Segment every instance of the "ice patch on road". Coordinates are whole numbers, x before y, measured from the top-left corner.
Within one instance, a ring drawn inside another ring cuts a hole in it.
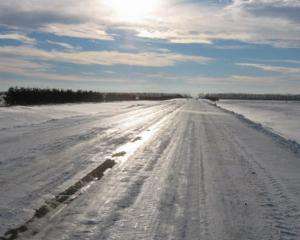
[[[167,115],[146,130],[140,133],[139,136],[132,141],[127,143],[126,144],[119,147],[112,156],[114,156],[114,159],[122,166],[130,156],[131,156],[142,146],[153,137],[170,117],[171,116]],[[177,114],[180,109],[178,109],[171,113],[172,115]],[[121,153],[126,153],[124,154],[119,154]]]

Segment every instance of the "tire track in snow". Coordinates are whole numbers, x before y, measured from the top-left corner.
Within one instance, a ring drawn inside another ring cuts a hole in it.
[[[245,238],[255,240],[262,236],[255,230],[250,227],[255,218],[248,209],[248,205],[246,195],[248,187],[244,177],[240,175],[240,166],[237,161],[237,154],[236,149],[232,148],[228,145],[228,136],[224,134],[220,127],[216,125],[213,118],[206,114],[203,118],[203,123],[205,126],[205,138],[204,145],[205,151],[204,155],[207,168],[206,174],[208,175],[207,180],[209,184],[207,192],[209,196],[207,206],[209,219],[213,223],[208,227],[211,234],[210,239],[241,239]]]
[[[258,162],[257,158],[250,153],[247,149],[237,138],[237,136],[232,133],[227,126],[220,128],[214,123],[215,126],[224,137],[227,136],[228,142],[231,146],[231,149],[236,152],[236,155],[240,155],[241,164],[246,168],[244,169],[248,174],[245,176],[252,185],[254,191],[259,191],[258,195],[262,198],[260,200],[262,208],[266,209],[268,219],[271,226],[276,228],[279,235],[279,239],[288,240],[297,239],[299,230],[299,216],[299,211],[289,196],[286,194],[284,189],[279,180],[274,177],[262,164]],[[252,176],[257,175],[259,176]]]
[[[166,170],[167,170],[167,175],[164,183],[162,192],[159,198],[157,222],[154,227],[153,239],[157,240],[164,239],[176,239],[176,234],[177,224],[179,212],[178,200],[180,192],[180,185],[185,173],[182,159],[186,156],[186,147],[184,143],[189,136],[189,131],[186,130],[187,123],[183,122],[181,126],[183,132],[174,144],[177,147],[165,157],[169,161],[169,165]]]
[[[140,155],[139,153],[131,160],[134,162],[138,162],[138,165],[143,165],[138,170],[149,176],[143,185],[142,190],[135,203],[123,212],[119,219],[113,227],[108,230],[109,239],[153,239],[153,229],[157,223],[158,207],[160,199],[161,188],[164,184],[165,180],[165,174],[168,170],[171,160],[172,162],[171,156],[177,146],[178,138],[178,134],[182,129],[178,127],[178,113],[175,119],[174,115],[161,130],[159,135],[155,136],[153,140],[142,149]],[[130,176],[136,174],[137,168],[128,172],[127,182],[130,181]]]
[[[160,200],[158,220],[153,239],[210,239],[209,222],[206,207],[206,198],[207,196],[205,186],[204,166],[202,152],[202,146],[201,139],[203,131],[196,119],[194,119],[195,115],[191,111],[181,123],[181,127],[185,130],[181,133],[179,141],[175,143],[178,147],[171,154],[169,158],[173,159],[168,168],[168,174]]]
[[[211,238],[208,226],[209,226],[209,222],[207,214],[206,207],[207,196],[205,184],[205,172],[203,160],[203,146],[201,141],[204,136],[203,131],[193,120],[191,124],[189,144],[189,151],[193,151],[194,154],[188,154],[191,156],[188,166],[187,177],[188,177],[186,189],[185,204],[184,220],[182,225],[182,229],[181,236],[177,239],[211,239]]]

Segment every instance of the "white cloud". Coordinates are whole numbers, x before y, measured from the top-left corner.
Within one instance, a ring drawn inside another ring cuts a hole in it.
[[[258,64],[254,63],[237,63],[236,65],[240,66],[256,68],[257,69],[269,72],[276,72],[284,74],[299,74],[300,72],[300,68],[292,67],[275,66],[273,65]]]
[[[4,57],[0,57],[0,72],[5,73],[9,73],[22,74],[25,72],[30,72],[38,70],[39,71],[45,71],[51,67],[49,66],[51,65],[38,63],[26,60],[12,58]]]
[[[59,35],[92,39],[112,40],[114,36],[107,33],[108,28],[132,29],[141,37],[164,39],[176,43],[211,43],[217,39],[243,41],[251,43],[268,44],[278,47],[300,47],[300,20],[299,13],[300,5],[298,0],[252,0],[248,1],[234,0],[231,4],[209,5],[202,3],[191,3],[183,1],[166,1],[148,16],[134,21],[129,21],[117,15],[108,7],[104,0],[88,0],[84,1],[70,0],[12,0],[0,2],[0,22],[8,26],[17,27],[35,28]]]
[[[300,9],[300,1],[296,0],[253,0],[249,1],[239,0],[235,0],[234,2],[234,6],[245,10],[257,16],[267,16],[275,18],[285,18],[299,23],[300,19],[299,13]]]
[[[241,6],[236,4],[230,5],[226,7],[214,8],[197,4],[181,4],[170,6],[167,11],[163,11],[159,14],[163,16],[161,21],[153,21],[141,27],[133,26],[138,32],[138,35],[142,37],[157,38],[165,39],[177,43],[211,43],[215,40],[237,40],[251,43],[268,44],[278,47],[300,47],[300,25],[287,19],[264,16],[258,16],[254,15]]]
[[[127,83],[131,82],[127,79],[117,78],[109,78],[101,77],[91,73],[87,74],[83,73],[77,74],[60,74],[55,72],[50,64],[44,63],[38,63],[27,60],[15,59],[8,58],[4,57],[0,57],[0,73],[5,73],[17,75],[23,77],[45,81],[43,80],[62,81],[92,82],[93,81],[98,82],[121,83]]]
[[[192,77],[188,76],[184,77],[184,76],[181,77],[182,85],[186,85],[188,90],[189,89],[195,93],[206,92],[244,92],[279,93],[279,92],[284,93],[299,93],[300,89],[300,78],[296,76],[283,77],[281,76],[264,77],[245,75],[230,75],[232,76],[220,77],[196,76]]]
[[[212,59],[207,57],[186,55],[171,53],[159,53],[151,52],[133,53],[129,53],[113,51],[81,51],[63,52],[53,51],[49,52],[35,48],[31,47],[0,47],[0,53],[4,55],[12,56],[17,57],[24,57],[42,60],[47,61],[64,62],[76,64],[82,64],[87,65],[91,64],[106,65],[130,65],[134,66],[155,67],[161,67],[172,66],[180,62],[196,62],[202,64],[212,61]]]
[[[241,83],[245,83],[260,84],[274,84],[275,82],[282,81],[282,78],[278,78],[277,76],[267,77],[256,76],[242,75],[233,75],[230,77],[232,81],[236,83],[238,80],[240,84]]]
[[[30,38],[25,35],[24,35],[17,33],[10,33],[8,34],[0,34],[0,39],[9,40],[15,40],[20,41],[26,44],[35,44],[36,42],[36,40],[32,38]]]
[[[280,81],[282,80],[276,77],[262,77],[243,75],[230,75],[232,76],[220,77],[213,77],[201,76],[197,76],[186,78],[186,82],[192,85],[196,85],[207,84],[213,84],[217,86],[237,86],[241,87],[246,84],[246,85],[257,84],[262,84],[260,85],[266,84],[270,85],[275,83],[276,82]]]
[[[285,76],[284,78],[277,75],[267,77],[263,77],[243,75],[236,75],[221,77],[211,77],[203,75],[180,75],[172,73],[161,72],[151,73],[142,73],[134,72],[126,76],[122,77],[115,75],[112,71],[110,75],[103,76],[90,72],[82,72],[74,74],[61,74],[56,72],[50,64],[42,62],[34,62],[28,59],[27,60],[3,57],[1,54],[0,61],[0,73],[6,73],[13,74],[25,79],[35,80],[39,80],[39,84],[45,81],[63,81],[72,83],[84,83],[93,82],[101,85],[101,83],[112,84],[122,84],[122,85],[139,87],[141,89],[145,89],[145,86],[150,87],[156,87],[158,92],[162,90],[161,86],[167,86],[168,91],[190,91],[196,94],[204,91],[215,91],[226,92],[230,91],[243,92],[252,92],[255,87],[259,87],[259,91],[264,92],[278,92],[278,90],[293,93],[297,93],[300,89],[300,79],[296,76]],[[0,80],[3,81],[3,80],[0,76]]]
[[[101,25],[98,25],[94,23],[74,24],[63,24],[58,23],[54,24],[49,24],[40,28],[41,31],[52,33],[56,35],[63,36],[80,38],[96,40],[113,40],[113,37],[107,34],[105,30]]]
[[[49,44],[58,46],[62,47],[66,49],[72,50],[76,50],[74,49],[76,48],[71,45],[66,43],[60,42],[55,41],[47,40],[47,44],[48,42]]]
[[[250,59],[246,59],[252,62],[268,63],[269,64],[275,63],[280,64],[284,63],[291,64],[296,64],[296,65],[300,64],[300,60],[288,59],[258,59],[248,58]]]

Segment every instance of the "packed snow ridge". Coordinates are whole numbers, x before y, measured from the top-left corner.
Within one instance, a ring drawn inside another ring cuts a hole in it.
[[[295,152],[300,153],[300,101],[280,101],[262,100],[258,101],[254,100],[222,100],[217,103],[217,106],[223,109],[223,110],[231,113],[241,120],[247,123],[258,130],[263,132],[282,144],[287,145],[291,150]]]

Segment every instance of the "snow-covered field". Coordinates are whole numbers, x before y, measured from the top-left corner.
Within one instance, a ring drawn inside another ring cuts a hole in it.
[[[94,239],[108,239],[131,240],[135,239],[154,240],[168,239],[181,240],[203,239],[207,240],[260,239],[300,239],[300,156],[258,129],[253,128],[233,114],[228,113],[204,101],[188,100],[172,100],[157,102],[123,102],[92,104],[78,104],[26,107],[0,108],[0,239],[61,240]],[[110,169],[103,166],[113,163]]]
[[[220,100],[217,105],[228,110],[238,113],[255,122],[260,123],[265,127],[284,137],[288,139],[294,140],[300,143],[300,101],[261,101],[233,100]]]

